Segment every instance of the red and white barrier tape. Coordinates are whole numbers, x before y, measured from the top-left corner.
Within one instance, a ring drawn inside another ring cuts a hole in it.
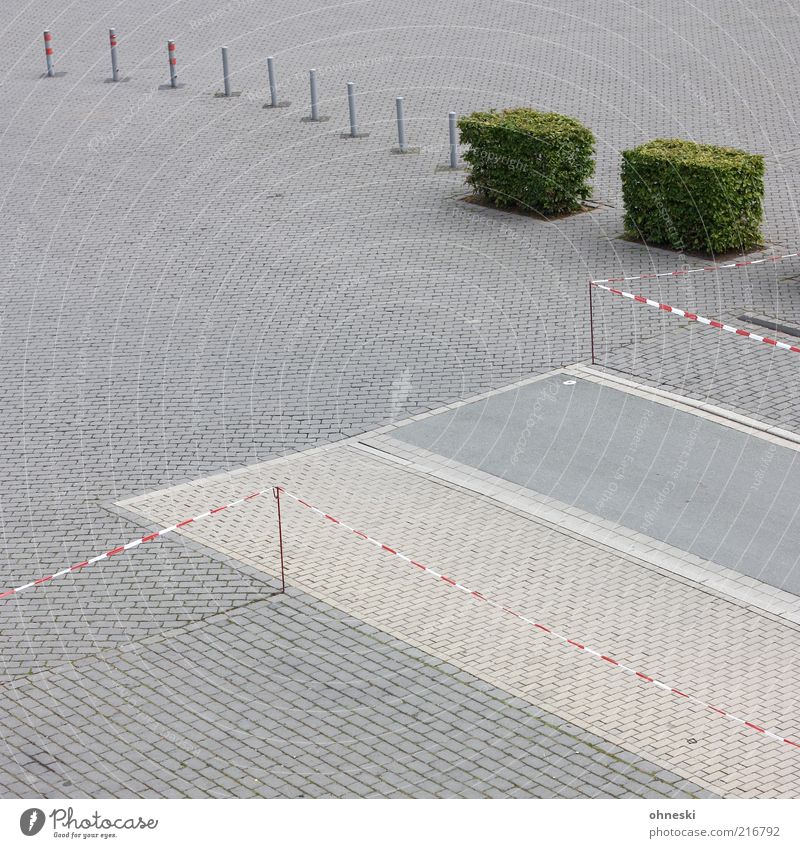
[[[271,488],[257,491],[245,497],[207,511],[201,514],[133,540],[125,544],[109,550],[99,555],[13,589],[0,593],[0,599],[4,599],[15,595],[27,589],[48,583],[56,578],[75,572],[95,563],[113,557],[138,546],[155,540],[205,518],[218,514],[228,509],[252,500],[272,490]]]
[[[800,256],[800,251],[781,255],[775,255],[753,260],[708,266],[690,269],[683,269],[667,272],[658,272],[613,278],[590,280],[595,284],[615,283],[669,277],[687,276],[693,274],[746,267],[793,258]]]
[[[655,301],[645,297],[614,288],[593,281],[589,284],[594,287],[659,309],[715,328],[759,341],[774,347],[800,353],[800,347],[792,345],[736,327],[675,307]]]
[[[800,750],[800,743],[765,729],[760,725],[733,714],[622,663],[605,653],[601,653],[576,640],[569,638],[553,629],[505,606],[480,592],[465,586],[451,577],[441,574],[392,547],[377,540],[365,533],[352,527],[321,509],[314,506],[303,499],[281,488],[281,492],[301,505],[313,511],[329,522],[374,545],[381,550],[406,562],[420,571],[430,575],[452,588],[460,590],[466,595],[476,600],[487,604],[530,625],[542,633],[593,657],[622,672],[630,675],[640,681],[650,684],[710,710],[715,713],[765,736]]]

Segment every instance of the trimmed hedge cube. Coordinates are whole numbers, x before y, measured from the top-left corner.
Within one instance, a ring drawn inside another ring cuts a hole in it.
[[[562,214],[578,211],[592,192],[587,182],[594,172],[594,137],[590,130],[573,118],[554,113],[545,113],[523,108],[502,111],[478,112],[458,120],[461,142],[469,147],[463,158],[472,166],[467,181],[478,195],[500,207],[514,206],[546,215]]]
[[[678,139],[657,139],[622,153],[622,183],[625,212],[624,224],[628,235],[648,243],[684,250],[724,253],[733,250],[745,251],[760,243],[764,186],[764,157],[735,149],[701,144]]]

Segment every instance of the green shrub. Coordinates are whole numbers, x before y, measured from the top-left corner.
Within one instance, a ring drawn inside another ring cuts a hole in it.
[[[677,139],[658,139],[622,153],[622,182],[625,211],[625,228],[629,236],[680,250],[697,250],[712,253],[724,253],[731,250],[745,250],[758,244],[762,238],[760,230],[764,189],[764,157],[735,149],[705,145]]]
[[[467,181],[478,195],[500,207],[513,206],[547,215],[561,214],[577,211],[592,191],[586,180],[594,173],[594,135],[575,119],[554,113],[545,113],[523,108],[502,111],[480,112],[461,118],[458,122],[461,142],[469,146],[464,158],[472,168]]]

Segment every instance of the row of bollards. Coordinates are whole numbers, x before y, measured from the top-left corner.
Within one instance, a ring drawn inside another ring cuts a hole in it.
[[[111,75],[105,82],[127,82],[131,77],[120,77],[119,56],[117,49],[117,30],[112,26],[108,31],[108,43],[111,50]],[[64,71],[56,73],[53,49],[53,34],[47,28],[44,32],[44,57],[47,64],[47,71],[46,76],[50,77],[63,76]],[[170,88],[178,88],[178,61],[175,55],[175,43],[171,38],[167,43],[167,60],[169,64],[169,86],[162,86]],[[223,53],[223,62],[227,61]],[[227,52],[227,48],[223,47],[223,51]]]
[[[399,96],[395,100],[398,144],[394,151],[402,154],[419,152],[419,148],[409,147],[407,143],[403,97]],[[349,133],[342,133],[342,138],[364,138],[370,134],[358,130],[355,83],[347,82]],[[274,57],[268,56],[267,66],[270,100],[264,107],[275,108],[289,106],[289,101],[279,101]],[[320,116],[316,68],[309,71],[311,113],[304,121],[321,122],[329,120],[328,116]],[[456,129],[456,113],[451,111],[448,115],[449,137],[449,169],[458,169],[458,145]],[[129,81],[129,77],[121,78],[118,57],[118,44],[115,28],[109,28],[112,76],[106,81],[115,83]],[[238,97],[241,92],[232,91],[228,47],[221,47],[223,79],[223,91],[216,93],[216,97]],[[170,85],[161,86],[162,89],[175,89],[182,87],[178,82],[176,50],[175,40],[168,40],[167,48]],[[44,30],[44,36],[47,78],[57,76],[55,69],[52,32]]]
[[[111,58],[111,65],[112,75],[106,82],[126,82],[129,78],[121,78],[118,57],[118,44],[115,28],[109,28],[109,42]],[[43,34],[44,38],[46,65],[46,77],[62,76],[64,72],[55,73],[55,65],[53,43],[53,37],[51,31],[46,30]],[[168,42],[171,79],[176,79],[173,67],[174,61],[174,42]]]

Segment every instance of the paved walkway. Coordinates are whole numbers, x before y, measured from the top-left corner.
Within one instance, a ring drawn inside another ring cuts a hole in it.
[[[779,622],[687,582],[646,569],[633,560],[453,486],[449,486],[352,447],[345,446],[250,468],[126,501],[123,506],[164,525],[269,484],[281,484],[342,521],[468,587],[655,678],[785,736],[795,736],[800,666],[792,659],[800,628]],[[799,789],[796,748],[773,740],[620,671],[454,589],[293,502],[284,506],[287,567],[292,584],[352,615],[570,721],[717,793],[752,797],[795,796]],[[268,496],[218,518],[185,527],[186,535],[231,557],[275,573],[275,505]]]
[[[789,8],[772,8],[764,20],[716,0],[702,9],[583,1],[569,10],[500,4],[487,23],[484,2],[349,3],[218,3],[200,0],[169,6],[150,0],[117,8],[109,22],[107,5],[91,0],[78,9],[43,0],[5,20],[0,37],[4,57],[0,103],[6,117],[0,148],[0,233],[7,252],[0,271],[3,307],[0,342],[2,584],[13,586],[116,545],[141,529],[107,507],[112,501],[325,443],[588,356],[586,279],[675,266],[683,258],[620,241],[619,150],[656,136],[683,136],[765,152],[769,158],[765,233],[770,249],[800,244],[795,202],[800,190],[794,110],[796,20]],[[264,582],[204,550],[166,539],[161,546],[137,552],[137,570],[121,560],[0,607],[1,709],[15,718],[15,739],[3,739],[2,792],[12,795],[70,794],[64,783],[54,787],[44,752],[60,757],[68,745],[74,794],[118,794],[134,739],[86,707],[95,698],[117,706],[130,692],[103,683],[104,663],[122,663],[122,650],[192,626],[192,644],[149,666],[152,685],[169,687],[178,664],[212,645],[219,616],[263,607]],[[597,211],[550,224],[463,204],[463,175],[435,172],[446,157],[446,114],[513,104],[563,111],[584,121],[598,136]],[[799,323],[800,289],[788,264],[651,284],[645,293],[717,316],[746,308]],[[405,94],[409,141],[424,148],[417,156],[394,156],[393,98]],[[346,125],[345,82],[357,82],[361,120],[370,137],[354,141],[339,138]],[[266,111],[265,55],[275,54],[285,109]],[[729,403],[763,411],[761,370],[729,396]],[[307,70],[318,68],[324,125],[307,125]],[[731,348],[713,380],[718,397],[745,362],[745,345]],[[109,85],[107,26],[117,27],[125,84]],[[167,37],[177,40],[182,90],[165,93]],[[229,45],[237,99],[219,100],[221,44]],[[42,29],[52,27],[57,66],[67,76],[43,80]],[[398,739],[384,736],[362,755],[372,762],[405,756]],[[244,642],[226,646],[226,661],[258,664],[267,653]],[[345,637],[319,654],[329,673],[353,656]],[[424,700],[429,711],[460,701],[454,684]],[[183,779],[175,768],[170,792],[200,794],[197,773]],[[197,727],[194,738],[203,751],[215,749],[215,730]],[[690,372],[680,389],[710,391],[707,376]],[[98,763],[105,783],[79,782],[88,762]],[[66,663],[93,670],[89,675],[46,676]],[[59,685],[60,731],[44,690]],[[298,615],[318,611],[315,600],[297,594]],[[175,717],[170,694],[159,703],[164,723]],[[26,701],[17,703],[16,686],[31,679]],[[589,795],[595,788],[588,777],[572,789]],[[324,738],[305,725],[302,732],[324,748]],[[248,769],[264,772],[255,748]],[[254,722],[269,720],[266,702]],[[414,658],[414,675],[430,660]],[[402,644],[389,651],[402,664]],[[287,769],[305,772],[301,757]]]
[[[295,589],[277,599],[263,583],[260,600],[138,642],[122,653],[112,652],[15,681],[3,696],[0,718],[6,731],[0,782],[4,796],[89,797],[618,797],[680,798],[707,797],[710,793],[626,749],[531,704]]]

